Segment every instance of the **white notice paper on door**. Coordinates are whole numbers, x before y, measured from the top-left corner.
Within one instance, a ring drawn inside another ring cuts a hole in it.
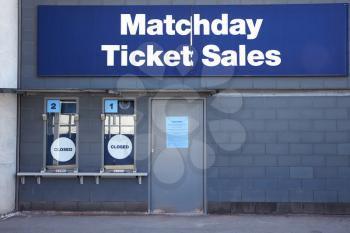
[[[167,148],[188,148],[188,132],[189,134],[188,125],[188,117],[186,116],[168,116],[170,117],[166,117],[166,126]]]

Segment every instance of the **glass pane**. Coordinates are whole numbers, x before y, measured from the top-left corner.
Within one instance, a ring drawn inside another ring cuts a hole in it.
[[[122,126],[121,129],[121,134],[134,134],[134,127]]]
[[[130,100],[120,100],[118,105],[119,105],[118,113],[122,115],[130,115],[134,114],[134,101]]]
[[[59,133],[60,135],[64,134],[68,134],[69,132],[69,127],[67,126],[60,126],[59,129]]]
[[[119,126],[119,116],[117,115],[106,115],[105,124],[105,126],[109,125],[114,126]]]
[[[121,116],[121,125],[124,126],[134,126],[134,116]]]
[[[103,141],[104,145],[104,164],[106,169],[114,169],[119,170],[130,169],[134,169],[134,154],[133,150],[126,152],[129,153],[127,157],[121,158],[117,158],[118,151],[119,150],[115,150],[114,151],[115,147],[108,148],[109,141],[113,139],[113,143],[129,143],[128,140],[133,146],[134,142],[135,127],[134,108],[134,101],[128,100],[118,100],[118,113],[110,113],[106,114],[106,118],[104,122],[104,137]]]
[[[77,127],[75,126],[71,126],[70,132],[73,134],[76,134],[77,132]]]
[[[47,169],[61,170],[63,171],[67,169],[74,169],[76,166],[76,153],[75,155],[76,147],[77,127],[75,122],[74,115],[77,109],[76,102],[75,100],[61,100],[61,113],[48,113],[46,139],[46,161]]]
[[[71,122],[70,123],[71,125],[75,125],[75,118],[73,114],[71,117]]]
[[[119,127],[113,127],[113,126],[111,127],[105,126],[105,130],[104,133],[107,134],[119,134]]]
[[[69,116],[71,115],[62,114],[61,116],[60,114],[59,120],[59,124],[62,125],[68,125],[70,122],[70,118],[73,118]]]
[[[62,101],[61,104],[61,113],[71,113],[75,114],[76,112],[76,105],[75,101]]]
[[[112,127],[110,128],[111,132],[109,133],[114,134],[119,134],[119,127]]]

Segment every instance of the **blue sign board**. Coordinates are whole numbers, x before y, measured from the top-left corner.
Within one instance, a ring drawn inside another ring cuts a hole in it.
[[[48,99],[47,102],[47,108],[46,106],[47,113],[60,113],[61,111],[61,107],[60,100],[58,99]]]
[[[207,6],[175,5],[169,6],[38,6],[38,39],[37,43],[38,75],[43,76],[200,76],[346,76],[348,72],[348,4],[296,4],[274,5],[223,5]]]
[[[104,102],[104,112],[107,113],[118,113],[118,100],[116,99],[105,99]]]
[[[173,116],[169,117],[166,117],[166,138],[167,148],[188,148],[188,136],[189,132],[188,123],[188,117],[184,116]]]

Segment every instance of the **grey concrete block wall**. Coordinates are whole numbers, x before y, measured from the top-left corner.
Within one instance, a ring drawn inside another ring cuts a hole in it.
[[[18,40],[18,9],[17,0],[0,0],[0,65],[1,63],[0,77],[0,145],[0,215],[9,213],[15,210],[16,182],[15,176],[16,168],[16,159],[17,111],[17,98],[15,93],[5,93],[8,92],[12,92],[17,88]]]
[[[228,127],[217,128],[213,130],[208,126],[207,131],[208,156],[215,161],[208,171],[208,202],[314,202],[349,202],[348,195],[350,191],[350,131],[348,126],[350,118],[350,96],[299,96],[291,94],[290,96],[251,96],[247,95],[232,97],[208,97],[207,115],[208,125],[216,121],[231,120],[233,124],[241,124],[246,132],[239,132]],[[245,141],[241,145],[234,148],[228,148],[226,144],[217,140],[217,136],[225,133],[226,137],[244,137]],[[221,109],[230,109],[220,104],[221,108],[217,108],[213,103],[227,102],[227,98],[231,98],[231,102],[238,102],[237,98],[242,100],[242,105],[231,113],[222,112]]]
[[[204,70],[203,77],[159,77],[150,79],[149,77],[134,77],[130,78],[126,81],[125,77],[108,77],[90,78],[74,77],[66,78],[64,83],[60,77],[38,77],[36,70],[36,6],[41,4],[50,5],[129,5],[137,4],[152,5],[162,4],[166,5],[197,4],[285,4],[329,3],[344,2],[347,1],[321,0],[314,1],[310,0],[301,1],[273,0],[268,1],[264,0],[243,1],[237,0],[233,0],[229,1],[225,0],[209,1],[196,0],[190,1],[166,0],[158,1],[113,1],[97,0],[67,1],[35,0],[31,1],[21,0],[22,11],[21,20],[21,73],[19,87],[21,89],[62,89],[66,88],[75,89],[138,89],[142,90],[147,89],[244,89],[287,89],[291,90],[310,89],[348,89],[350,86],[350,77],[257,77],[206,77]],[[331,119],[334,112],[330,111],[327,115]],[[283,112],[277,114],[289,114]],[[309,113],[305,112],[306,116]]]
[[[287,202],[340,203],[349,202],[350,184],[350,170],[349,129],[337,126],[350,121],[350,108],[345,103],[350,102],[350,96],[245,96],[231,97],[227,95],[220,95],[207,98],[207,155],[208,159],[207,182],[208,202]],[[44,179],[39,186],[34,179],[28,179],[25,185],[19,185],[19,197],[20,207],[28,209],[67,209],[78,210],[101,209],[125,209],[126,203],[133,203],[138,209],[147,210],[148,190],[147,179],[139,186],[135,180],[103,180],[97,186],[92,179],[85,179],[81,186],[77,179]],[[21,97],[21,118],[20,171],[36,172],[41,170],[43,157],[42,146],[43,124],[41,116],[44,106],[44,93]],[[80,116],[80,156],[79,170],[87,172],[94,172],[100,169],[101,126],[99,118],[103,94],[70,94],[79,98]],[[139,171],[148,172],[148,131],[148,105],[149,95],[137,98],[138,123],[137,128],[137,165]],[[336,109],[339,114],[330,119],[326,117],[329,107],[326,102],[333,103],[332,109]],[[345,140],[341,137],[333,137],[332,142],[326,138],[330,134],[346,136]],[[273,119],[256,113],[273,112]],[[290,116],[276,114],[281,111],[290,112]],[[303,127],[295,127],[295,122],[302,121]],[[317,114],[305,114],[306,110],[319,112]],[[53,94],[49,96],[62,96],[62,94]]]
[[[17,121],[17,97],[15,94],[5,93],[1,93],[0,98],[0,164],[0,215],[8,213],[15,209],[16,183],[16,139],[17,133],[16,129]]]
[[[126,179],[101,179],[99,184],[95,184],[94,178],[84,178],[84,184],[80,184],[78,179],[43,179],[41,184],[37,184],[35,178],[26,178],[26,184],[19,184],[19,209],[94,210],[147,211],[148,189],[148,179],[144,178],[140,186],[136,178]],[[74,94],[68,95],[52,93],[53,94],[40,94],[21,97],[21,128],[19,154],[19,170],[22,172],[40,172],[43,165],[43,122],[41,114],[44,112],[45,97],[50,96],[66,97],[70,96],[79,98],[79,112],[80,116],[79,123],[79,171],[84,172],[99,172],[101,167],[101,123],[100,116],[102,109],[102,98],[108,96],[95,94]],[[145,154],[148,150],[148,142],[144,140],[142,136],[148,129],[148,98],[140,97],[137,100],[137,111],[141,113],[136,126],[137,143],[136,146],[136,163],[138,171],[143,172],[148,172],[148,156]]]

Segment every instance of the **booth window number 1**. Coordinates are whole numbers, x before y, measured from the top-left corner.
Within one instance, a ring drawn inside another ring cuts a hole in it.
[[[118,113],[118,100],[114,99],[107,99],[105,100],[104,101],[104,112],[107,113]]]
[[[56,99],[51,99],[47,100],[47,113],[60,113],[60,100]]]

